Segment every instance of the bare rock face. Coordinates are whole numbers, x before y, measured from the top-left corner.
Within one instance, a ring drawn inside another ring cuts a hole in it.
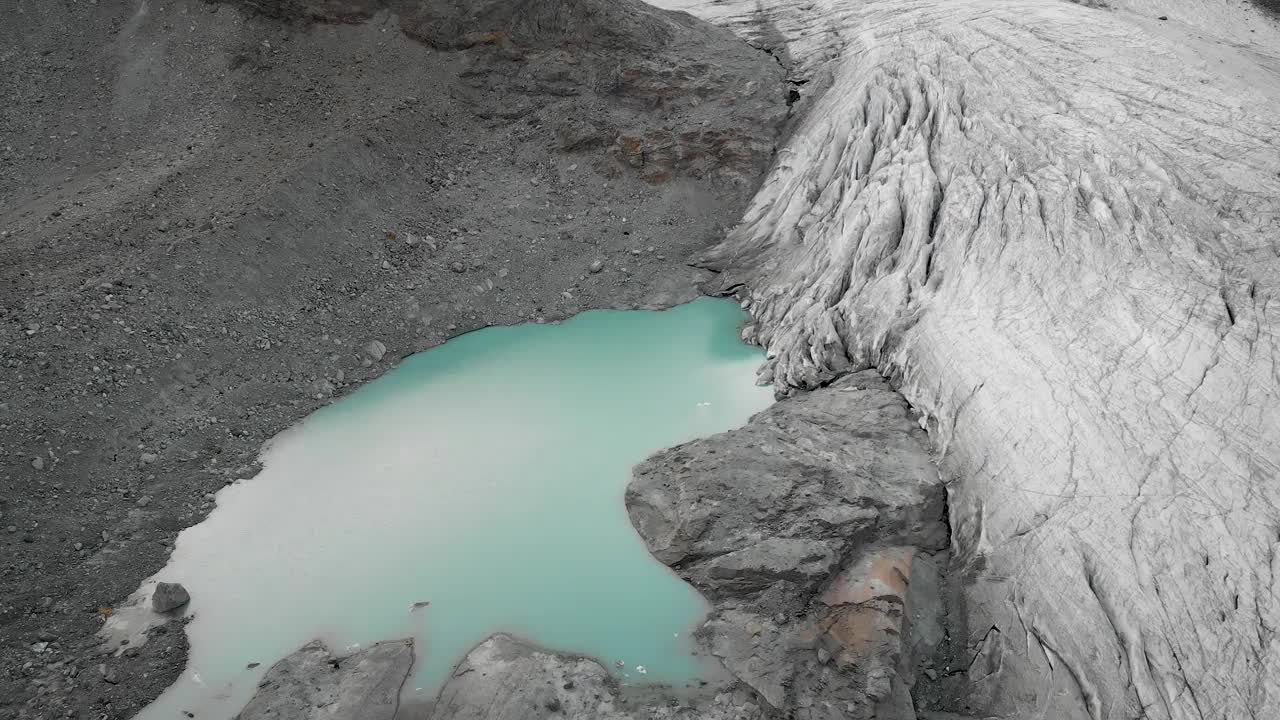
[[[1274,71],[1277,24],[1251,6],[1213,2],[1129,0],[1107,10],[1069,3],[989,2],[671,2],[736,29],[754,42],[787,47],[792,68],[826,88],[811,103],[744,220],[705,261],[723,272],[721,290],[740,293],[755,320],[747,335],[769,349],[765,375],[782,391],[818,386],[841,374],[873,365],[896,379],[910,402],[922,411],[953,487],[951,514],[958,555],[953,575],[967,578],[963,705],[985,716],[1079,718],[1231,718],[1280,716],[1280,581],[1276,566],[1280,521],[1280,158],[1271,142],[1280,132],[1280,84]]]
[[[658,453],[639,467],[625,498],[632,520],[652,551],[710,599],[714,609],[697,637],[736,677],[754,690],[773,711],[805,718],[913,718],[910,691],[916,650],[905,622],[912,600],[934,605],[920,616],[937,616],[937,598],[910,594],[916,556],[932,556],[948,547],[944,493],[937,471],[923,448],[924,433],[910,421],[905,402],[873,371],[846,376],[831,386],[785,400],[754,417],[746,427]],[[920,573],[934,572],[930,557],[917,568]]]
[[[380,643],[351,655],[335,658],[320,641],[312,642],[275,664],[267,673],[255,695],[239,715],[238,720],[392,720],[399,710],[401,690],[413,664],[413,640]]]

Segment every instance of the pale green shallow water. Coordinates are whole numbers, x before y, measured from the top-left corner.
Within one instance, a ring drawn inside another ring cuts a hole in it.
[[[627,518],[622,498],[632,467],[655,450],[736,427],[772,402],[771,391],[753,384],[761,353],[737,340],[742,312],[730,301],[703,299],[663,312],[593,311],[556,326],[531,325],[480,330],[405,360],[400,367],[278,437],[263,457],[265,468],[255,479],[223,489],[211,517],[180,535],[171,563],[156,578],[184,583],[191,593],[190,660],[182,678],[139,717],[175,719],[188,709],[202,720],[230,717],[241,708],[270,664],[318,636],[338,649],[412,635],[418,639],[419,662],[411,689],[427,698],[472,645],[498,630],[511,631],[545,645],[600,658],[626,682],[691,683],[703,670],[687,639],[707,609],[698,594],[650,556]],[[431,601],[427,608],[409,610],[417,601]]]

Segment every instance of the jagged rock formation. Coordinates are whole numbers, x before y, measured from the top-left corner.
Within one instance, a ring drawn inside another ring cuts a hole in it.
[[[922,411],[952,487],[951,516],[968,615],[965,707],[988,716],[1076,718],[1238,718],[1280,716],[1280,588],[1275,553],[1280,545],[1280,294],[1280,178],[1277,25],[1250,6],[1214,2],[1122,3],[1109,9],[1050,2],[753,2],[674,3],[729,25],[757,43],[783,48],[794,73],[826,79],[741,225],[705,261],[723,272],[721,288],[739,293],[756,319],[747,336],[769,348],[766,376],[781,390],[813,387],[845,372],[873,365],[897,380],[911,403]]]
[[[714,610],[698,634],[700,642],[771,708],[787,716],[816,720],[846,718],[914,718],[910,692],[921,648],[912,647],[920,636],[937,640],[938,597],[906,592],[918,574],[929,588],[936,585],[932,555],[948,547],[944,495],[939,476],[924,449],[924,433],[910,421],[905,402],[873,371],[844,377],[832,386],[786,400],[757,415],[743,428],[658,453],[640,466],[626,496],[632,521],[653,552],[711,600]],[[912,602],[918,604],[914,633],[905,626]]]

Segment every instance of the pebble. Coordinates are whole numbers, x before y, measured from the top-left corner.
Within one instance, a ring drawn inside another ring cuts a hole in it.
[[[461,273],[465,272],[466,268],[464,264],[460,262],[455,262],[451,264],[450,268],[453,272],[457,273]]]
[[[44,470],[44,462],[42,457],[37,456],[32,459],[31,463],[32,467],[36,470]]]
[[[382,269],[387,270],[393,269],[390,262],[384,259],[381,264]]]
[[[600,260],[595,260],[589,267],[589,271],[593,274],[601,272],[603,268],[603,262]]]
[[[152,497],[146,495],[139,497],[135,504],[140,508],[145,508],[150,504]]]

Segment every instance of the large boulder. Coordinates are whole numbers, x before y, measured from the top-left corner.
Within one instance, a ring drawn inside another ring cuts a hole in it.
[[[186,605],[190,600],[190,595],[183,585],[178,583],[158,582],[151,597],[151,604],[154,611],[160,613],[167,613]]]
[[[311,642],[273,665],[259,685],[258,691],[238,716],[239,720],[394,720],[400,707],[400,695],[413,663],[413,640],[401,640],[376,644],[353,654],[335,657],[320,641]]]

